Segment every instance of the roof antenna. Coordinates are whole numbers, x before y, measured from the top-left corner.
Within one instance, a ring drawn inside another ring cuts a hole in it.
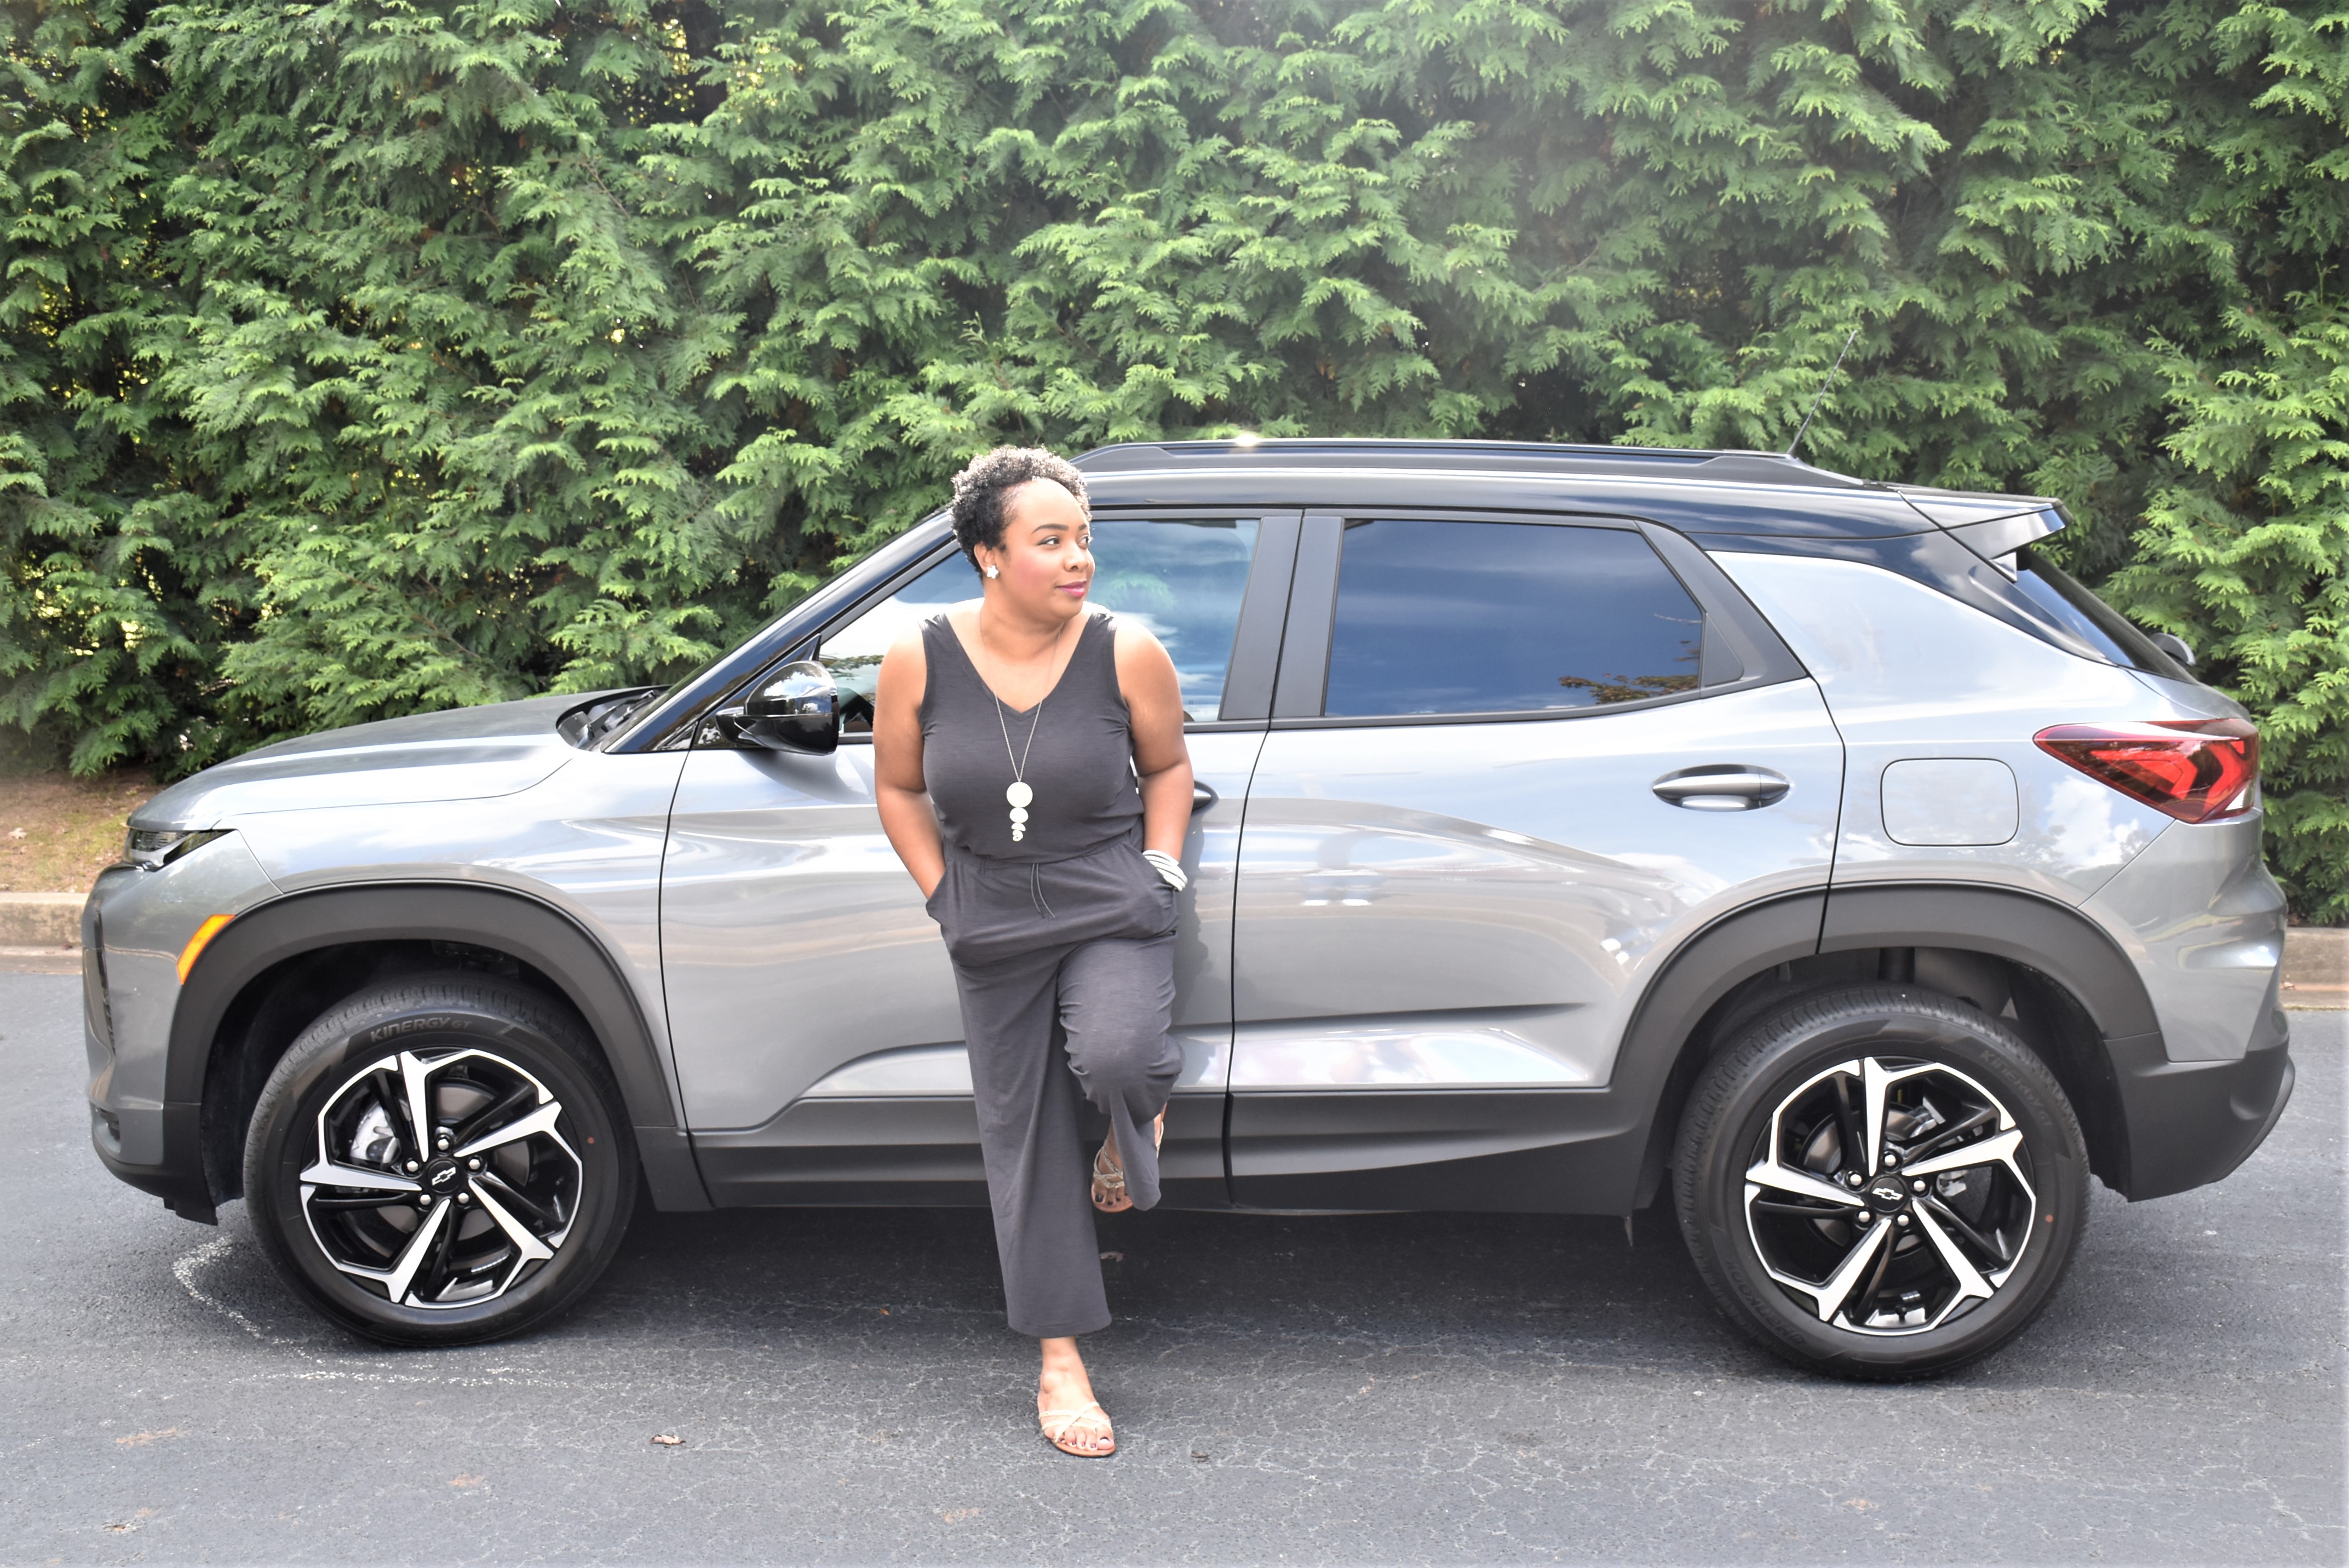
[[[1793,458],[1818,407],[1831,386],[1836,375],[1857,334],[1859,326],[1856,325],[1847,337],[1826,377],[1806,414],[1795,436],[1783,455]]]

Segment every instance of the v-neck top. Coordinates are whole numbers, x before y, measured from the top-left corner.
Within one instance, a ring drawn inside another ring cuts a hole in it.
[[[922,623],[927,679],[918,715],[924,740],[924,777],[947,846],[968,854],[1007,862],[1042,863],[1086,855],[1132,833],[1143,809],[1133,768],[1130,714],[1118,686],[1112,617],[1088,612],[1059,684],[1033,708],[1015,713],[987,685],[943,612]],[[1032,790],[1022,841],[1013,841],[1006,788],[1022,776]]]

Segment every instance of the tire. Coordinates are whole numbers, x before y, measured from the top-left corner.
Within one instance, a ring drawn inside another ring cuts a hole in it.
[[[1939,1374],[1989,1354],[2025,1326],[2047,1304],[2075,1252],[2085,1224],[2087,1158],[2078,1119],[2042,1060],[2007,1026],[1958,1000],[1911,986],[1873,985],[1818,994],[1760,1019],[1715,1057],[1696,1083],[1679,1130],[1674,1164],[1679,1223],[1695,1264],[1723,1312],[1765,1347],[1801,1367],[1854,1379],[1897,1380]],[[1871,1157],[1868,1109],[1878,1102]]]
[[[276,1272],[328,1318],[367,1338],[410,1346],[477,1343],[524,1331],[577,1303],[615,1255],[635,1206],[636,1157],[615,1085],[591,1037],[574,1016],[536,992],[500,979],[450,974],[369,986],[319,1017],[299,1036],[264,1084],[245,1140],[245,1189],[254,1232]],[[409,1130],[419,1102],[429,1129],[421,1150]]]

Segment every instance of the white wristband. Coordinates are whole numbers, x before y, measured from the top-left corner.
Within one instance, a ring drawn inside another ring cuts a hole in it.
[[[1187,887],[1187,876],[1174,858],[1163,851],[1147,850],[1143,851],[1143,858],[1154,867],[1167,884],[1179,892]]]

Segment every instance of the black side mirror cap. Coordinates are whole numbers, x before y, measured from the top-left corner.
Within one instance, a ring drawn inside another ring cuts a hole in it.
[[[841,730],[838,690],[829,672],[819,662],[799,661],[786,665],[764,678],[745,701],[739,732],[742,740],[769,749],[814,755],[828,755],[836,749]]]

